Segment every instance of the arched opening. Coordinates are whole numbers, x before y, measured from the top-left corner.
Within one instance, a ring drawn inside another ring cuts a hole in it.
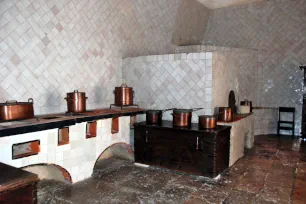
[[[109,169],[116,168],[116,166],[120,165],[125,162],[129,163],[133,163],[134,161],[134,152],[129,144],[125,143],[115,143],[107,148],[100,154],[95,163],[94,167],[94,171],[105,171]]]
[[[40,180],[45,180],[43,179],[51,180],[55,180],[67,183],[72,183],[72,179],[70,174],[67,170],[60,166],[55,164],[33,164],[35,165],[31,165],[21,168],[24,170],[37,174]]]

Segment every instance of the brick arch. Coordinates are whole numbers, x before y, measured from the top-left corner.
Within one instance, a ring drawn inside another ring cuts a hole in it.
[[[27,166],[23,166],[22,169],[33,167],[40,167],[38,166],[49,167],[47,166],[52,167],[50,166],[55,167],[56,167],[56,169],[60,171],[65,181],[69,183],[73,183],[72,180],[71,174],[66,169],[59,165],[55,164],[41,163],[37,163],[39,164],[32,164]],[[33,173],[35,173],[34,171]]]
[[[110,149],[115,148],[120,145],[122,147],[131,155],[128,155],[134,159],[134,152],[130,144],[123,142],[117,142],[119,143],[114,143],[103,150],[101,154],[100,153],[98,157],[97,157],[93,167],[94,170],[95,168],[97,163],[106,152],[108,152]],[[110,153],[110,156],[118,156],[116,155],[111,155]]]

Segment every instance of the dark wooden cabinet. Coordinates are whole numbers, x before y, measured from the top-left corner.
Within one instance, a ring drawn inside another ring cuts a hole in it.
[[[23,170],[18,168],[13,167],[2,163],[0,163],[0,170],[1,174],[0,179],[0,204],[15,204],[19,203],[26,204],[37,204],[37,183],[39,180],[37,175]]]
[[[161,125],[156,126],[152,125],[148,125],[144,122],[135,124],[135,162],[140,163],[168,168],[193,174],[214,177],[229,167],[229,158],[230,126],[217,126],[217,128],[212,130],[202,130],[198,128],[198,124],[192,124],[190,128],[173,127],[171,121],[163,121]]]

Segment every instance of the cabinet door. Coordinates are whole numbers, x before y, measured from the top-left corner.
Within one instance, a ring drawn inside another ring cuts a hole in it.
[[[196,150],[197,139],[196,135],[190,132],[184,132],[170,129],[168,130],[163,130],[157,129],[152,132],[151,138],[152,137],[151,141],[152,151],[152,161],[156,162],[158,165],[168,167],[166,168],[178,169],[176,170],[190,169],[190,167],[195,168],[195,164],[197,159],[195,157],[197,149]]]
[[[143,163],[145,159],[145,140],[146,136],[145,132],[146,132],[145,128],[141,127],[135,127],[134,132],[134,150],[135,162],[138,162]]]

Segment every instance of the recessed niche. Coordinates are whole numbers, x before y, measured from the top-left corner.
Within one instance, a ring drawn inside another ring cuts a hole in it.
[[[86,139],[96,137],[97,133],[97,122],[95,121],[93,122],[88,122],[86,126]]]
[[[119,119],[117,116],[116,118],[112,118],[112,120],[111,133],[114,134],[119,132]]]
[[[12,155],[13,159],[17,159],[34,155],[38,154],[40,151],[40,142],[39,140],[35,140],[35,141],[24,142],[24,143],[13,144],[12,149]]]
[[[133,129],[134,128],[134,124],[135,124],[137,119],[136,116],[135,114],[135,116],[131,116],[130,119],[130,128]]]
[[[58,136],[58,146],[69,144],[69,127],[66,127],[59,129]]]

